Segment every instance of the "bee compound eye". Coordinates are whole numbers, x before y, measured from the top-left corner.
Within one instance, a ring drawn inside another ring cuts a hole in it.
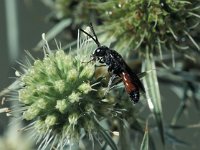
[[[101,53],[99,52],[102,50],[98,49],[96,51],[97,53]]]

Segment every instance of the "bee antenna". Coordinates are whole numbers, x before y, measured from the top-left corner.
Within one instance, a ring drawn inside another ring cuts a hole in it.
[[[100,42],[99,42],[96,34],[93,27],[92,23],[90,23],[90,27],[93,34],[95,38],[96,43],[98,46],[99,48],[100,46]]]
[[[80,29],[81,31],[91,38],[92,38],[92,39],[97,45],[99,48],[101,46],[99,42],[95,32],[94,31],[92,24],[91,22],[90,24],[90,28],[94,36],[93,38],[93,36],[82,29]],[[94,37],[95,37],[95,38],[94,39]]]

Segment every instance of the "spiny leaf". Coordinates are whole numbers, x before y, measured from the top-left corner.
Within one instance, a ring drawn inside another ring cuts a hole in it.
[[[147,48],[146,54],[146,58],[144,62],[143,63],[143,71],[148,70],[150,70],[155,69],[155,71],[150,72],[144,79],[144,85],[146,89],[146,95],[148,103],[150,109],[153,113],[157,123],[158,128],[160,132],[161,139],[163,143],[164,144],[165,144],[164,135],[163,119],[161,103],[161,100],[159,88],[157,76],[155,62],[155,61],[153,58],[153,56],[151,52],[150,55],[148,50]]]
[[[140,78],[140,79],[144,77],[149,73],[154,70],[153,69],[143,72],[137,74],[138,78]]]
[[[119,147],[122,149],[126,148],[126,150],[131,150],[131,143],[130,136],[129,132],[130,132],[129,126],[126,121],[126,120],[123,119],[119,124],[120,128],[119,126],[120,133],[119,142]]]
[[[148,129],[148,123],[146,123],[145,132],[144,134],[142,144],[141,142],[140,150],[148,150],[149,148],[149,142]]]
[[[187,93],[188,87],[185,87],[183,93],[183,97],[181,98],[181,102],[177,109],[177,110],[174,115],[171,122],[171,125],[175,125],[177,121],[182,115],[184,111],[186,108],[187,99],[188,99]]]
[[[187,146],[191,145],[190,144],[184,141],[179,139],[170,133],[168,131],[166,134],[166,138],[169,143],[173,145]]]
[[[100,129],[100,132],[105,141],[108,143],[112,150],[118,150],[118,149],[116,145],[110,136],[104,129]]]
[[[170,125],[170,128],[173,129],[187,129],[196,128],[200,128],[200,123],[196,124],[188,125]]]
[[[107,144],[111,147],[112,150],[118,150],[117,146],[116,145],[112,139],[111,137],[106,131],[100,124],[96,117],[93,117],[94,121],[99,128],[99,132],[102,136]]]

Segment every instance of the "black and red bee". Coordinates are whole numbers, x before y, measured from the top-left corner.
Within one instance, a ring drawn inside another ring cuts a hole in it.
[[[131,99],[134,103],[137,103],[139,100],[140,94],[140,90],[144,92],[146,92],[142,83],[139,79],[138,77],[125,62],[120,54],[114,50],[112,50],[106,46],[100,44],[100,42],[99,42],[95,32],[94,31],[92,24],[90,24],[90,28],[92,32],[93,36],[81,29],[80,30],[92,39],[97,45],[97,50],[96,48],[91,56],[92,59],[89,61],[97,61],[100,63],[105,63],[108,67],[108,72],[112,75],[108,84],[108,88],[109,90],[111,86],[113,81],[118,77],[121,78],[124,84],[126,91],[129,95]]]

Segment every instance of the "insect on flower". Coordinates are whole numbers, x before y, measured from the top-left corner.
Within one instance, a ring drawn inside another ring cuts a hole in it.
[[[125,62],[120,54],[114,50],[112,50],[106,46],[100,44],[100,43],[93,28],[92,24],[90,24],[90,28],[93,35],[93,36],[82,29],[79,29],[88,36],[96,43],[97,47],[91,56],[91,60],[88,62],[93,61],[99,61],[97,62],[106,64],[107,67],[108,65],[108,71],[111,75],[108,85],[108,90],[110,89],[113,82],[116,78],[120,78],[123,81],[126,91],[129,95],[131,99],[134,103],[137,103],[139,101],[140,93],[140,89],[142,92],[146,92],[142,83],[139,79],[138,77]]]

